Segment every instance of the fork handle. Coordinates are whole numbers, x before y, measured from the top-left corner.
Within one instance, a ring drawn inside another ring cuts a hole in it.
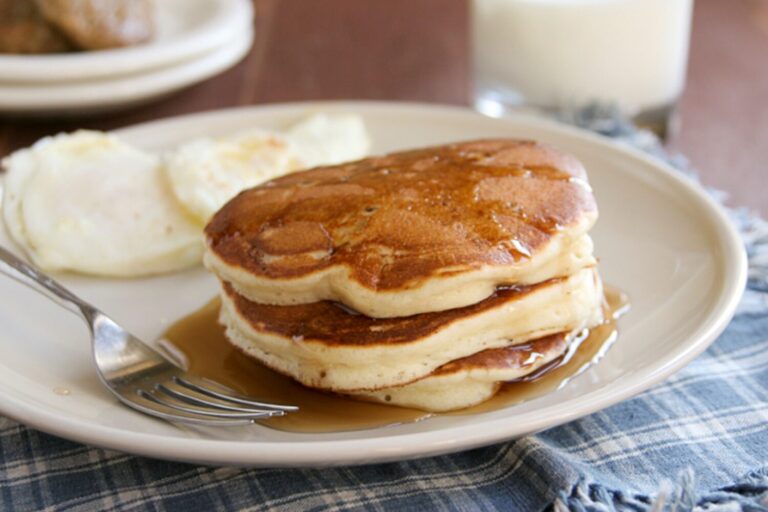
[[[49,276],[14,255],[0,245],[0,272],[40,293],[72,312],[81,315],[88,321],[98,310],[81,299]]]

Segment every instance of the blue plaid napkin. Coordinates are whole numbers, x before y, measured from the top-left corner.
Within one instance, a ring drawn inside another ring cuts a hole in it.
[[[768,248],[768,224],[742,210],[731,210],[733,221],[739,226],[750,256],[750,280],[739,310],[729,327],[705,353],[665,383],[633,399],[577,421],[524,439],[448,456],[370,466],[324,469],[243,469],[202,467],[147,459],[89,447],[44,434],[0,417],[0,511],[52,510],[107,511],[117,510],[190,511],[283,509],[288,510],[452,510],[657,511],[768,511]],[[602,112],[586,110],[569,120],[642,149],[668,161],[695,180],[684,158],[667,156],[655,137]]]

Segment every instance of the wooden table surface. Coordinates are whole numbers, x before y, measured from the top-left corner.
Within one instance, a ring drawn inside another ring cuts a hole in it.
[[[433,102],[466,105],[471,95],[471,65],[469,52],[468,5],[466,0],[257,0],[257,36],[255,46],[242,63],[224,74],[154,104],[98,118],[73,121],[34,121],[0,119],[0,156],[24,146],[45,135],[78,128],[109,129],[167,116],[232,106],[313,99],[385,99]],[[688,85],[681,103],[681,129],[671,142],[671,147],[688,155],[706,183],[730,191],[733,203],[747,205],[768,215],[768,0],[696,0],[691,48]]]
[[[730,192],[732,204],[748,206],[768,216],[768,0],[696,0],[690,52],[687,87],[680,104],[681,128],[671,142],[671,146],[687,155],[700,172],[705,183]]]

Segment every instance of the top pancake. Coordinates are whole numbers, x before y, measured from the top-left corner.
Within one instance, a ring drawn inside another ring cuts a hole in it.
[[[585,234],[597,218],[597,209],[582,166],[576,159],[535,142],[514,140],[482,140],[408,151],[295,173],[243,192],[222,207],[206,227],[207,250],[206,263],[220,278],[231,283],[239,293],[256,302],[285,305],[335,299],[371,317],[403,316],[470,305],[490,296],[500,284],[530,284],[565,275],[594,263],[591,241]]]

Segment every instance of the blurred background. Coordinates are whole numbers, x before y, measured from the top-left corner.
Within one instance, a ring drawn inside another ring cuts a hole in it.
[[[253,44],[243,55],[231,54],[232,67],[211,78],[147,104],[77,118],[58,114],[27,116],[17,112],[5,113],[0,121],[0,156],[47,134],[81,127],[106,129],[184,113],[243,105],[318,99],[374,99],[431,102],[470,106],[476,103],[475,88],[489,67],[509,64],[517,73],[503,79],[513,82],[529,72],[514,65],[532,60],[543,65],[548,49],[579,44],[585,70],[590,64],[589,41],[568,42],[573,28],[588,23],[587,17],[560,20],[559,27],[535,22],[538,12],[528,13],[534,21],[510,26],[479,24],[478,9],[495,9],[487,20],[520,20],[521,13],[503,10],[514,4],[538,4],[531,0],[255,0]],[[686,155],[700,172],[705,184],[730,191],[730,202],[768,213],[765,195],[768,181],[768,65],[768,0],[615,0],[599,4],[627,5],[624,14],[595,12],[594,16],[606,16],[601,22],[616,29],[601,34],[600,48],[616,44],[612,58],[623,58],[629,74],[634,69],[644,77],[655,74],[640,67],[665,64],[670,78],[655,77],[668,96],[669,118],[664,118],[667,146]],[[527,85],[522,103],[554,82],[562,82],[567,92],[572,77],[566,71]],[[229,31],[245,33],[251,29],[233,25]],[[478,49],[478,33],[484,38],[485,49]],[[529,50],[527,59],[519,55],[523,45]],[[2,94],[3,69],[0,57],[0,90]],[[593,0],[577,0],[575,4],[595,4]],[[597,82],[609,83],[610,77],[604,74]],[[689,53],[687,22],[691,20]],[[543,19],[556,19],[549,11]],[[202,0],[186,4],[191,8]],[[641,32],[627,32],[631,26]],[[587,30],[585,38],[596,34]]]

